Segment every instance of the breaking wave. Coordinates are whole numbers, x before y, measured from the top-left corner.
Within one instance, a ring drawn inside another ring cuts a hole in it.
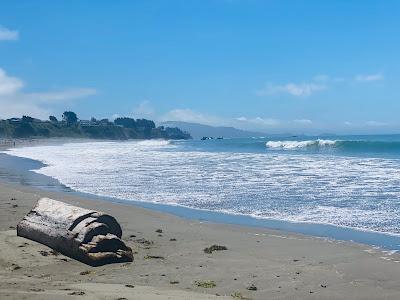
[[[400,141],[384,141],[362,140],[341,140],[319,139],[313,140],[291,140],[275,141],[271,140],[266,142],[266,148],[270,150],[316,150],[321,151],[325,150],[334,151],[341,153],[363,154],[364,153],[391,153],[400,154]]]
[[[334,140],[328,140],[318,139],[316,140],[294,141],[268,141],[266,144],[267,148],[276,149],[295,149],[311,147],[327,147],[335,145],[338,141]]]

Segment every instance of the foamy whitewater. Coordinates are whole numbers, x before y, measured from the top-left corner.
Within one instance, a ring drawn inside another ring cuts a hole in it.
[[[318,139],[316,140],[295,141],[268,141],[265,145],[269,148],[288,149],[292,149],[310,147],[316,147],[331,146],[338,142],[339,141],[327,140]]]
[[[42,161],[47,165],[36,172],[56,178],[63,184],[75,190],[99,195],[124,199],[183,206],[193,208],[297,222],[308,222],[335,225],[395,234],[400,234],[400,142],[396,140],[351,140],[330,138],[294,140],[242,139],[199,141],[178,141],[174,142],[153,140],[147,141],[70,143],[64,145],[31,147],[12,149],[8,153],[13,155]]]

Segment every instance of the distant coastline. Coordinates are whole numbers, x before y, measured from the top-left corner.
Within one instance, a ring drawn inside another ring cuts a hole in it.
[[[50,116],[48,120],[42,120],[33,118],[29,116],[22,116],[22,118],[12,118],[4,120],[0,120],[0,138],[6,139],[15,138],[79,138],[120,140],[135,139],[191,139],[191,135],[176,127],[168,127],[160,126],[156,127],[154,121],[145,119],[136,119],[125,117],[116,118],[113,122],[107,119],[98,120],[92,117],[90,120],[80,120],[74,112],[67,111],[62,114],[62,119],[58,120],[55,116]]]

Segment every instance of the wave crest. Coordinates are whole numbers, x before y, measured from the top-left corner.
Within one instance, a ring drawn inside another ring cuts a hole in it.
[[[295,141],[269,141],[265,144],[267,148],[276,149],[298,149],[312,147],[322,147],[333,146],[338,142],[335,140],[328,140],[319,139],[315,140]]]

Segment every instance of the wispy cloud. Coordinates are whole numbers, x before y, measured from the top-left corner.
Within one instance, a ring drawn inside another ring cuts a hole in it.
[[[376,127],[380,127],[387,126],[388,124],[388,123],[377,121],[367,121],[366,124],[368,126]]]
[[[340,85],[348,83],[354,83],[354,81],[361,82],[368,82],[381,81],[385,79],[383,73],[376,73],[372,74],[360,74],[353,77],[348,78],[342,77],[336,77],[324,74],[314,76],[311,80],[298,83],[291,82],[282,84],[275,84],[268,82],[263,88],[256,91],[256,95],[261,96],[267,96],[277,94],[287,94],[296,97],[306,97],[310,96],[315,93],[334,87],[338,87]]]
[[[362,82],[366,82],[379,81],[384,80],[384,75],[381,73],[377,73],[375,74],[371,74],[365,75],[361,74],[356,76],[355,79],[357,81]]]
[[[34,99],[39,102],[51,102],[49,103],[68,101],[74,99],[78,99],[83,98],[94,95],[98,92],[92,88],[70,88],[65,90],[57,91],[46,92],[34,93],[27,93],[23,94],[24,97]]]
[[[155,116],[155,110],[150,101],[146,100],[141,102],[140,102],[138,106],[136,106],[133,110],[133,116],[139,118],[154,118]]]
[[[11,30],[5,27],[0,25],[0,41],[14,41],[19,39],[19,32],[16,30]]]
[[[305,97],[309,96],[318,91],[326,89],[326,85],[318,82],[310,82],[306,83],[289,83],[281,85],[268,84],[262,89],[255,92],[259,96],[265,96],[275,94],[284,93],[289,94],[293,96],[300,97]]]
[[[180,121],[184,122],[197,123],[214,126],[230,126],[243,129],[254,130],[284,130],[292,128],[309,128],[313,124],[312,120],[306,119],[285,120],[262,116],[253,116],[249,117],[245,116],[240,116],[235,118],[219,116],[196,111],[188,108],[177,108],[167,111],[166,113],[160,114],[153,110],[152,111],[152,119],[158,122],[171,121]],[[145,101],[145,107],[152,107],[150,102]],[[135,117],[139,118],[147,116],[141,115],[137,113]]]
[[[174,109],[169,111],[160,117],[160,121],[171,121],[171,120],[175,121],[192,122],[204,124],[209,125],[225,125],[227,121],[222,118],[215,116],[202,113],[186,108],[187,109]]]
[[[309,125],[313,124],[312,120],[308,119],[297,119],[293,120],[293,123],[300,125]]]
[[[265,127],[276,126],[280,124],[281,122],[282,121],[272,118],[268,118],[258,117],[252,118],[240,117],[235,119],[241,123],[241,124],[238,125],[244,125],[244,123],[247,123],[249,125],[256,125],[261,127]]]
[[[54,105],[58,103],[67,102],[88,97],[97,93],[96,89],[88,88],[71,88],[63,90],[54,91],[36,92],[31,93],[23,91],[24,83],[20,78],[8,75],[4,70],[0,68],[0,103],[1,109],[0,114],[0,118],[7,118],[15,116],[19,116],[26,114],[40,118],[47,118],[52,111]]]

